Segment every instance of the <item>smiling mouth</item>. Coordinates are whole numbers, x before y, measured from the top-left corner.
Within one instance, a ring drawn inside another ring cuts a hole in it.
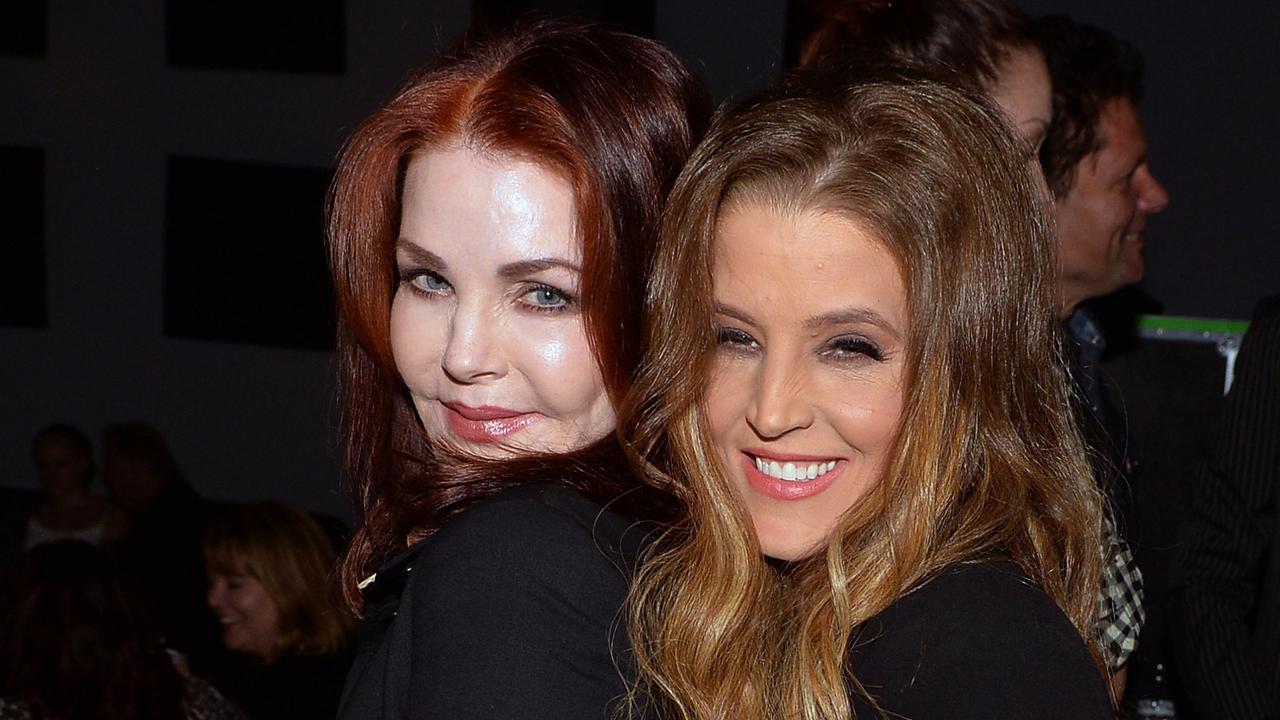
[[[743,451],[742,462],[748,481],[755,490],[769,497],[780,500],[798,500],[814,496],[829,488],[847,465],[843,459],[794,456],[774,457]]]
[[[535,412],[523,412],[494,406],[472,407],[457,402],[441,402],[445,409],[446,421],[453,433],[464,440],[475,443],[495,443],[538,422],[544,416]]]
[[[779,462],[748,454],[753,460],[759,472],[774,479],[799,482],[808,482],[821,477],[834,470],[838,461],[830,460],[825,462],[809,463]]]

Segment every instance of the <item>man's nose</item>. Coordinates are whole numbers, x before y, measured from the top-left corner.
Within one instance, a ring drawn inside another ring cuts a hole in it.
[[[1139,182],[1139,191],[1138,196],[1140,209],[1149,214],[1153,214],[1161,212],[1169,205],[1170,197],[1165,187],[1155,178],[1150,169],[1144,166],[1140,168],[1135,179]]]

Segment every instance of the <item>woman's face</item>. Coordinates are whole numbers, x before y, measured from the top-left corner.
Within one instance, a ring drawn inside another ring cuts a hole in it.
[[[999,66],[996,80],[988,89],[992,97],[1010,119],[1024,140],[1034,161],[1047,133],[1052,116],[1052,88],[1049,73],[1041,50],[1033,47],[1012,48]]]
[[[56,436],[47,436],[38,442],[34,449],[34,457],[41,482],[47,491],[55,495],[87,489],[92,470],[92,459],[73,443]]]
[[[707,419],[730,478],[746,503],[764,553],[782,559],[799,559],[819,550],[841,517],[881,479],[894,445],[903,405],[903,373],[908,316],[904,285],[894,259],[878,241],[842,215],[809,211],[791,215],[748,203],[729,206],[718,223],[713,274],[718,345],[706,400]]]
[[[224,573],[212,572],[209,578],[209,587],[206,598],[207,603],[221,624],[223,645],[230,650],[270,659],[276,651],[280,640],[279,609],[260,580],[241,573]]]
[[[615,415],[585,333],[580,293],[582,255],[572,190],[566,181],[538,165],[505,157],[483,156],[463,147],[428,151],[413,158],[407,169],[396,261],[400,280],[391,309],[390,336],[396,365],[426,432],[436,441],[484,457],[501,457],[516,452],[562,452],[582,448],[613,431]]]

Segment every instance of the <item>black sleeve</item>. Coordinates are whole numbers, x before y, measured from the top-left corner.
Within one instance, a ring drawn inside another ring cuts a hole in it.
[[[1262,310],[1247,335],[1238,357],[1235,381],[1226,401],[1214,455],[1198,477],[1190,514],[1182,529],[1180,547],[1174,559],[1171,605],[1181,631],[1173,635],[1181,672],[1194,705],[1203,715],[1227,719],[1268,717],[1266,672],[1253,662],[1254,620],[1262,631],[1276,633],[1275,609],[1259,608],[1268,557],[1275,564],[1275,520],[1277,486],[1280,482],[1280,314],[1273,304],[1270,317]],[[1276,663],[1273,651],[1267,662]]]
[[[1040,720],[1109,720],[1113,717],[1101,671],[1091,658],[1081,637],[1063,614],[1042,591],[1026,582],[1009,566],[973,565],[955,569],[934,579],[864,625],[854,638],[850,658],[850,672],[879,704],[880,714],[855,687],[850,690],[858,720],[884,717],[917,720],[989,720],[1033,718]]]
[[[613,655],[625,655],[625,636],[619,620],[628,585],[616,562],[602,551],[592,506],[568,489],[552,488],[545,493],[518,497],[473,508],[454,519],[430,541],[430,547],[414,565],[409,580],[413,597],[411,673],[408,708],[411,717],[436,719],[505,718],[573,720],[610,717],[612,705],[627,689]]]

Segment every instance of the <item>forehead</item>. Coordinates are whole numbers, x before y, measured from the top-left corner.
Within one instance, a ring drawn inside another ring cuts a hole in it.
[[[1097,130],[1100,145],[1094,160],[1101,165],[1131,166],[1144,158],[1147,152],[1147,141],[1137,109],[1133,102],[1127,98],[1115,98],[1104,104],[1099,115]]]
[[[1042,54],[1037,47],[1015,47],[1009,49],[1007,55],[997,68],[997,75],[988,89],[992,97],[1004,112],[1019,125],[1034,121],[1049,123],[1052,113],[1052,97],[1050,76]]]
[[[717,223],[714,253],[716,294],[739,296],[735,301],[766,309],[768,313],[797,311],[810,315],[824,313],[841,306],[856,305],[877,311],[899,329],[905,328],[906,309],[904,284],[896,260],[883,242],[857,222],[843,214],[810,210],[786,213],[756,203],[739,203],[726,208]]]
[[[557,173],[533,162],[508,155],[481,153],[460,145],[422,151],[412,156],[406,170],[402,200],[401,236],[442,256],[451,251],[479,253],[498,259],[527,259],[533,257],[553,257],[576,260],[582,255],[576,227],[576,204],[571,186]]]

